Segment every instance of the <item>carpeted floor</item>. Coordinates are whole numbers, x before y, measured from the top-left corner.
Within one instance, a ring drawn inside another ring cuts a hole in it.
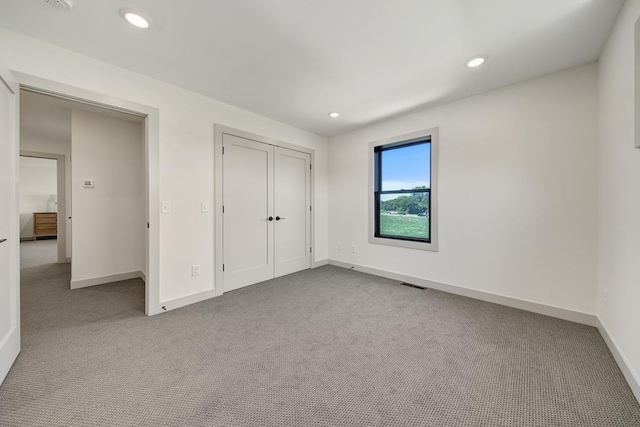
[[[152,317],[144,317],[144,288],[142,282],[131,281],[69,291],[69,266],[57,266],[53,250],[49,263],[38,265],[49,242],[23,243],[22,302],[23,351],[0,389],[0,426],[424,426],[640,426],[640,408],[597,330],[590,327],[440,292],[406,287],[392,281],[328,266],[299,273],[229,293],[225,296]]]

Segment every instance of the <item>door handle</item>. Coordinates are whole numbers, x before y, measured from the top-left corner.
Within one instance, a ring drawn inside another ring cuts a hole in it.
[[[276,221],[282,220],[280,219],[284,220],[286,218],[282,217],[276,216],[275,220],[276,218]]]
[[[2,243],[8,240],[6,239],[0,239],[0,243]]]
[[[273,221],[273,217],[271,216],[267,218],[269,222],[270,221]]]

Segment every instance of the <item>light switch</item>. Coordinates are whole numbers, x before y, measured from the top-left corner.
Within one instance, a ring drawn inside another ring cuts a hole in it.
[[[206,202],[201,202],[201,212],[204,213],[208,213],[209,211],[209,204]]]
[[[162,202],[161,207],[161,212],[164,213],[169,213],[170,211],[170,203],[168,202]]]

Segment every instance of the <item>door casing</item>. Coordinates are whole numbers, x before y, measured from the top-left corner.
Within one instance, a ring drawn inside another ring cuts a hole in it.
[[[58,215],[57,231],[58,229],[57,244],[57,256],[59,264],[67,263],[71,261],[67,256],[67,227],[68,221],[67,204],[66,179],[66,168],[65,155],[41,152],[37,152],[24,150],[20,150],[20,156],[55,160],[57,167],[57,179],[58,207],[57,211]]]
[[[145,315],[152,315],[181,306],[160,301],[160,257],[160,231],[159,156],[159,109],[84,89],[14,71],[13,73],[21,89],[118,111],[145,117],[144,124],[146,183],[147,196],[145,212],[149,223],[146,245],[145,310]]]

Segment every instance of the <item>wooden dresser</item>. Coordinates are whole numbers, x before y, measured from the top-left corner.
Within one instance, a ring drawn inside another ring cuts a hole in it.
[[[57,213],[53,212],[39,212],[33,213],[34,235],[34,240],[40,237],[50,237],[57,236]]]

